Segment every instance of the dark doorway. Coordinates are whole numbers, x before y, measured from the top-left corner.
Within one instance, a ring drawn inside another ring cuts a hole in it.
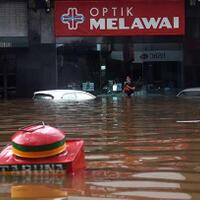
[[[14,54],[3,52],[0,51],[0,98],[11,98],[16,96],[16,55]]]

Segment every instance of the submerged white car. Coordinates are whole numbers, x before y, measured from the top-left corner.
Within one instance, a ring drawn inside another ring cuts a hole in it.
[[[181,91],[175,96],[179,97],[199,97],[200,99],[200,87],[195,87],[191,88],[188,88]]]
[[[60,89],[56,89],[58,90],[46,90],[38,91],[34,92],[33,99],[39,100],[39,99],[56,100],[76,101],[80,101],[91,100],[96,98],[97,97],[92,94],[84,91],[78,90]]]

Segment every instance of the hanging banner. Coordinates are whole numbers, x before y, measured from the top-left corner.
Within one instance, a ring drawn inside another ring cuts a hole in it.
[[[137,0],[127,1],[123,0],[115,1],[104,1],[55,1],[55,34],[57,37],[72,36],[134,36],[157,35],[184,35],[185,25],[184,0]]]

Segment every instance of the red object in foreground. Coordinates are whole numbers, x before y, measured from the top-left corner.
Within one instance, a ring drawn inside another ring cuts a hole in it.
[[[43,125],[31,125],[23,129],[21,129],[14,134],[12,138],[12,144],[8,144],[0,153],[0,174],[9,174],[13,175],[20,174],[55,174],[57,175],[69,173],[73,173],[77,171],[85,168],[84,148],[84,144],[83,140],[65,140],[65,136],[63,132],[59,130],[49,126]]]

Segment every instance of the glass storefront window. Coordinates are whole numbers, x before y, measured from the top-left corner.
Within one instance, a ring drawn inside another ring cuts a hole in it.
[[[138,91],[144,91],[148,93],[165,93],[176,92],[177,89],[181,87],[183,80],[182,81],[183,72],[182,67],[183,58],[182,45],[179,43],[137,43],[127,39],[119,38],[119,40],[109,37],[100,41],[92,39],[93,41],[83,39],[71,42],[57,43],[57,61],[58,87],[63,88],[80,89],[92,92],[96,94],[122,92],[125,79],[127,75],[131,76],[135,84]]]

